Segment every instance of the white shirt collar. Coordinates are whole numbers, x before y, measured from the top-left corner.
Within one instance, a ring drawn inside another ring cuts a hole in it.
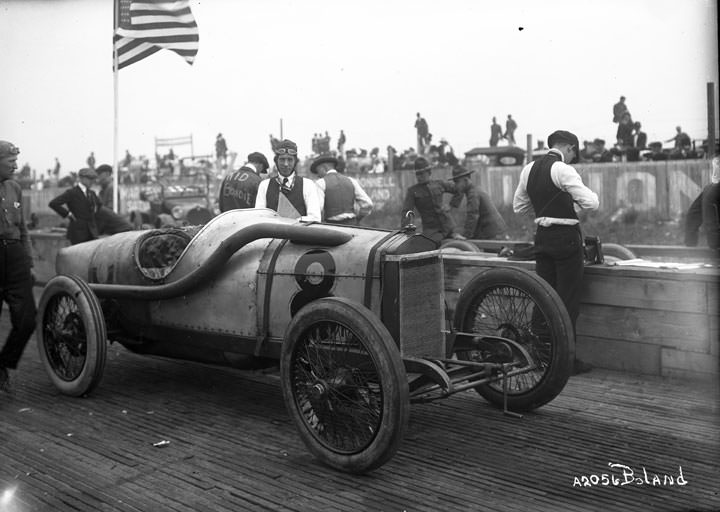
[[[77,185],[82,191],[86,196],[87,194],[87,188],[85,185],[78,181]]]
[[[564,158],[563,154],[560,150],[553,148],[552,148],[548,151],[548,155],[549,153],[553,153],[556,154],[560,156],[560,160],[564,163]]]

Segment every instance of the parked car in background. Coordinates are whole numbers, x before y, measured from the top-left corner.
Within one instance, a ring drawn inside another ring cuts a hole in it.
[[[186,184],[170,184],[158,182],[149,185],[140,192],[140,199],[149,203],[149,209],[144,211],[136,210],[130,212],[130,221],[136,228],[147,227],[176,227],[206,224],[214,215],[210,198],[207,180],[202,183]]]

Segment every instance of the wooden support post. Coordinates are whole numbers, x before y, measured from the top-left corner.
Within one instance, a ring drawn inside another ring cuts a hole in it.
[[[716,139],[715,122],[715,88],[713,82],[707,82],[707,111],[708,129],[707,158],[712,159],[718,149],[715,144]]]

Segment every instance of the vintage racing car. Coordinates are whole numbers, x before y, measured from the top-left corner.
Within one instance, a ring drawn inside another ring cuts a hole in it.
[[[131,351],[247,369],[279,364],[281,386],[287,410],[309,450],[327,466],[360,474],[381,466],[396,453],[406,428],[411,403],[431,401],[473,388],[495,405],[510,410],[532,410],[554,399],[567,383],[575,350],[569,316],[554,290],[534,274],[517,268],[487,268],[460,289],[451,319],[443,287],[443,251],[411,226],[399,231],[302,222],[280,217],[269,209],[227,211],[202,226],[132,231],[62,249],[56,260],[57,275],[48,281],[39,303],[37,338],[40,356],[53,384],[63,393],[78,396],[87,394],[101,381],[109,342],[118,342]]]

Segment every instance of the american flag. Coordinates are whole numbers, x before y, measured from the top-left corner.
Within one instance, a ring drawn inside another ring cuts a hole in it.
[[[139,61],[162,49],[167,49],[175,52],[192,65],[198,51],[199,41],[198,27],[190,8],[189,0],[116,0],[116,28],[114,36],[114,47],[117,52],[119,69]]]

